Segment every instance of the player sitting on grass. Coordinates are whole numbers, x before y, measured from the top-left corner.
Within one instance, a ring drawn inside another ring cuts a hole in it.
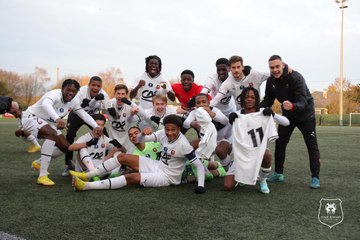
[[[115,156],[121,152],[125,153],[126,149],[116,140],[113,140],[104,135],[105,134],[98,135],[92,131],[82,136],[72,144],[68,147],[70,151],[78,151],[78,158],[75,163],[75,169],[78,171],[90,171],[94,170],[97,166],[101,164],[105,161]],[[95,114],[92,116],[100,128],[103,129],[106,121],[105,117],[101,114]],[[97,176],[92,178],[95,182],[101,179]]]
[[[148,158],[129,154],[121,154],[105,162],[92,171],[85,173],[71,171],[70,173],[73,177],[73,185],[75,189],[80,190],[109,189],[114,189],[121,188],[130,184],[141,185],[145,187],[160,187],[180,184],[181,180],[181,176],[185,165],[185,161],[188,160],[197,167],[199,179],[198,185],[195,189],[196,193],[205,193],[204,182],[204,169],[200,160],[196,158],[195,152],[184,135],[179,131],[182,123],[181,119],[175,115],[170,115],[164,118],[164,129],[147,136],[145,131],[139,137],[139,141],[157,141],[161,143],[162,150],[161,154],[160,161],[154,161]],[[97,182],[84,182],[95,176],[100,176],[104,175],[113,169],[124,164],[132,168],[135,172],[123,175],[122,176]]]
[[[19,137],[26,142],[30,142],[31,143],[27,151],[29,153],[33,153],[37,152],[41,150],[41,147],[37,140],[37,138],[28,132],[23,129],[21,125],[22,109],[17,102],[13,101],[12,101],[11,105],[12,113],[16,118],[19,118],[20,122],[19,128],[15,131],[15,135],[18,137]]]
[[[233,140],[234,162],[229,169],[224,180],[224,189],[230,191],[234,188],[237,182],[244,184],[255,185],[257,177],[259,177],[260,192],[266,194],[270,193],[266,180],[271,170],[271,160],[272,156],[270,150],[266,148],[267,144],[267,140],[271,141],[276,139],[278,137],[276,129],[274,125],[274,121],[279,124],[284,125],[289,125],[289,122],[287,118],[273,113],[272,108],[259,109],[259,103],[260,99],[258,91],[254,88],[248,87],[243,89],[240,98],[242,110],[237,113],[231,113],[229,116],[229,121],[233,126]]]

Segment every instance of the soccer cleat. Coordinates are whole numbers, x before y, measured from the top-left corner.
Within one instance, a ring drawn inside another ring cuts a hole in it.
[[[83,191],[85,188],[86,184],[87,183],[83,181],[79,178],[74,176],[73,178],[72,176],[72,184],[74,191]]]
[[[78,172],[71,170],[70,169],[69,173],[71,176],[80,178],[82,180],[87,182],[91,179],[88,178],[86,173],[84,172]]]
[[[50,179],[49,179],[47,175],[44,176],[38,177],[37,182],[40,185],[48,186],[52,186],[56,184]]]
[[[223,167],[219,161],[217,161],[218,165],[217,171],[219,172],[219,177],[225,177],[226,175],[226,171],[224,167]]]
[[[311,190],[312,189],[316,189],[320,188],[320,182],[319,178],[315,177],[312,177],[310,185]]]
[[[269,189],[266,181],[261,181],[263,182],[259,182],[260,188],[260,192],[265,194],[269,194],[270,192],[270,190]]]
[[[65,177],[69,176],[69,174],[70,176],[69,171],[73,169],[71,165],[67,165],[63,172],[62,171],[62,176]]]
[[[27,152],[30,153],[35,153],[41,150],[41,146],[37,146],[37,145],[32,144],[28,147]]]
[[[283,174],[278,173],[274,172],[267,180],[269,182],[284,182],[284,178],[285,178]]]
[[[32,169],[38,172],[40,171],[41,166],[35,159],[32,163]],[[50,175],[49,171],[48,173],[47,171],[47,175]]]

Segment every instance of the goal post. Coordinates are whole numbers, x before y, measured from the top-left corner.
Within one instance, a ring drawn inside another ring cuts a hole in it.
[[[358,119],[359,118],[360,119],[360,114],[360,113],[350,113],[349,120],[349,127],[353,126],[352,125],[354,115],[359,115]],[[358,122],[360,122],[360,120],[359,120]]]

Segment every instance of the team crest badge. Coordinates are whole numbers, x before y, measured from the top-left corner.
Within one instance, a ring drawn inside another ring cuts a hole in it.
[[[153,152],[157,152],[157,148],[153,148]]]
[[[98,145],[94,145],[94,148],[97,149],[100,147]]]
[[[152,85],[154,84],[150,82],[148,85],[150,87],[154,86]]]
[[[59,112],[63,113],[65,111],[63,110],[65,109],[61,108],[60,107]]]
[[[126,117],[126,113],[123,113],[123,117]]]
[[[156,89],[160,89],[160,85],[158,85],[157,84]]]
[[[170,154],[173,155],[175,155],[175,150],[172,150]]]
[[[254,85],[251,81],[251,83],[249,83],[249,87],[254,87]]]
[[[105,148],[105,144],[103,144],[105,143],[101,144],[101,148]]]
[[[320,201],[320,205],[319,209],[318,218],[320,222],[321,223],[331,228],[339,224],[343,221],[344,216],[342,206],[342,200],[340,199],[328,199],[322,198]]]

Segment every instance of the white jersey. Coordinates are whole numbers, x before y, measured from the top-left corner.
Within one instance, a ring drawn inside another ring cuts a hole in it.
[[[139,106],[143,108],[144,109],[153,108],[152,99],[155,95],[162,94],[167,94],[168,91],[172,91],[171,85],[169,81],[163,78],[161,74],[157,75],[156,77],[152,78],[145,72],[143,74],[136,79],[135,80],[134,84],[133,89],[137,86],[140,80],[144,80],[145,81],[145,85],[138,90],[139,92],[139,100],[140,98]],[[164,84],[166,84],[166,89],[160,87]]]
[[[228,121],[228,119],[220,110],[215,107],[212,107],[211,111],[212,111],[216,114],[212,121],[217,131],[217,141],[220,141],[226,139],[230,140],[232,132],[231,131],[231,126]],[[183,124],[184,128],[188,129],[191,127],[190,125],[192,121],[196,121],[195,111],[194,110],[189,113]]]
[[[270,74],[266,73],[262,73],[255,70],[251,69],[249,74],[242,79],[240,80],[236,80],[230,72],[229,76],[223,83],[220,87],[219,92],[224,97],[227,93],[231,93],[235,100],[237,110],[241,109],[240,95],[241,95],[243,89],[249,86],[254,88],[260,92],[260,85],[265,81],[266,81]]]
[[[203,158],[210,159],[210,158],[215,150],[217,145],[217,131],[208,112],[201,107],[200,107],[196,109],[191,112],[195,112],[195,114],[196,120],[201,127],[200,135],[201,137],[198,148],[196,150],[196,156]]]
[[[224,83],[218,78],[218,74],[215,73],[207,78],[203,87],[202,93],[205,93],[210,94],[211,97],[214,98],[218,92],[222,83]],[[231,113],[236,111],[236,107],[234,99],[231,93],[227,92],[215,107],[216,107],[221,111],[227,116]]]
[[[99,138],[99,139],[96,145],[93,145],[87,148],[89,155],[92,160],[100,161],[104,160],[106,155],[106,151],[110,150],[115,147],[109,142],[113,139],[111,139],[104,135]],[[76,143],[85,143],[93,139],[93,136],[90,132],[78,138],[75,142]]]
[[[170,142],[166,136],[165,130],[159,130],[151,135],[143,137],[147,141],[151,141],[160,142],[161,146],[161,150],[159,166],[160,170],[164,173],[171,183],[176,185],[180,184],[182,172],[184,171],[185,165],[186,160],[189,160],[191,163],[197,159],[193,153],[193,159],[188,159],[186,155],[190,154],[194,151],[192,147],[186,138],[182,133],[179,133],[179,136],[174,140]]]
[[[156,116],[160,118],[160,120],[158,128],[155,130],[160,130],[164,128],[163,121],[163,119],[167,116],[172,114],[176,114],[176,109],[172,107],[168,107],[168,105],[162,114],[157,113],[155,109],[156,108],[152,108],[144,110],[146,117],[150,118],[152,116]]]
[[[85,107],[84,109],[88,114],[92,115],[100,113],[100,110],[105,109],[106,104],[109,100],[109,97],[107,93],[102,89],[98,92],[104,95],[104,100],[99,100],[97,101],[93,98],[92,97],[91,99],[89,86],[82,86],[78,92],[76,96],[77,97],[80,104],[82,103],[83,99],[88,99],[93,101],[90,101],[89,106]]]
[[[267,146],[267,141],[272,141],[277,140],[278,136],[274,121],[272,116],[264,116],[262,112],[254,112],[256,113],[242,114],[238,115],[233,124],[233,143],[234,161],[233,166],[235,169],[235,181],[246,184],[255,185],[256,181],[263,159],[264,154]]]
[[[137,126],[139,119],[138,115],[131,116],[131,106],[124,104],[118,107],[115,98],[108,101],[107,108],[111,108],[114,107],[116,112],[116,118],[107,113],[108,119],[108,130],[110,138],[118,140],[120,144],[121,144],[127,149],[127,153],[131,153],[134,147],[134,146],[129,140],[128,136],[128,132],[129,128],[133,126]]]

